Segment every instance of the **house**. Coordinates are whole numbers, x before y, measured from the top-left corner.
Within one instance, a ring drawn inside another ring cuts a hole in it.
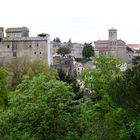
[[[128,48],[132,50],[132,55],[131,53],[132,57],[132,62],[134,65],[139,63],[140,61],[140,44],[128,44],[128,46],[127,44]]]

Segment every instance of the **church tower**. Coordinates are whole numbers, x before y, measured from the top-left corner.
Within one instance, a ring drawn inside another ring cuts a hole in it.
[[[109,38],[110,46],[112,46],[112,47],[117,45],[117,29],[112,28],[112,29],[107,30],[109,31]]]

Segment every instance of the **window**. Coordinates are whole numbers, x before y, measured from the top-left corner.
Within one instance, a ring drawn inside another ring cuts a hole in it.
[[[2,38],[0,38],[0,42],[2,42]]]
[[[113,42],[113,45],[116,45],[116,42]]]
[[[16,56],[16,52],[13,52],[13,56]]]
[[[40,53],[41,55],[41,52]]]
[[[30,48],[33,46],[29,45]]]
[[[37,46],[39,46],[38,42],[36,45]]]
[[[36,52],[33,53],[36,54]]]
[[[10,48],[9,44],[8,46],[7,44],[7,48]]]

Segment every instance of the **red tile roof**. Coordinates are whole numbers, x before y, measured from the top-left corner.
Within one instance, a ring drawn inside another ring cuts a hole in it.
[[[108,40],[98,40],[94,42],[96,47],[97,48],[102,47],[106,47],[106,48],[110,46],[110,41]],[[124,40],[119,39],[118,41],[117,39],[117,46],[123,46],[127,44],[123,41]]]
[[[98,41],[94,42],[96,47],[108,47],[109,43],[109,40],[96,40]]]
[[[130,48],[135,50],[139,50],[140,48],[140,44],[128,44],[127,46]]]
[[[110,50],[109,47],[98,47],[96,50],[100,51],[105,52]]]

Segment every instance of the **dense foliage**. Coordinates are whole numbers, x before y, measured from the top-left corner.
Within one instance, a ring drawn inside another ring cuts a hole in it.
[[[121,107],[127,110],[133,114],[135,114],[140,115],[140,65],[134,67],[133,68],[126,71],[123,76],[119,77],[118,77],[110,83],[110,94],[114,102]]]
[[[84,58],[88,58],[88,59],[93,56],[94,56],[94,51],[93,47],[91,43],[85,43],[84,46],[82,53]]]
[[[57,51],[57,53],[64,57],[65,55],[71,53],[71,51],[69,47],[60,47]]]
[[[9,93],[6,87],[7,83],[6,77],[8,72],[1,68],[0,71],[0,94],[5,96],[0,96],[1,104],[4,104],[5,98],[8,102],[7,107],[0,109],[0,139],[5,140],[139,140],[140,136],[139,103],[140,101],[138,97],[139,92],[139,67],[133,69],[126,72],[121,72],[118,66],[121,62],[111,57],[101,57],[95,59],[94,64],[96,64],[96,69],[93,71],[84,71],[80,77],[84,85],[84,93],[78,99],[77,96],[82,90],[73,85],[76,84],[76,79],[69,77],[62,71],[58,73],[59,81],[55,72],[49,69],[43,62],[37,61],[32,63],[22,78],[15,90]],[[85,95],[85,91],[89,91],[90,96],[86,97]],[[138,110],[133,113],[131,107],[133,107]],[[136,97],[132,96],[136,93]],[[124,93],[123,87],[126,91]]]
[[[8,97],[7,99],[8,94],[7,81],[8,72],[3,68],[0,68],[0,108],[2,108],[6,106],[8,102]]]

